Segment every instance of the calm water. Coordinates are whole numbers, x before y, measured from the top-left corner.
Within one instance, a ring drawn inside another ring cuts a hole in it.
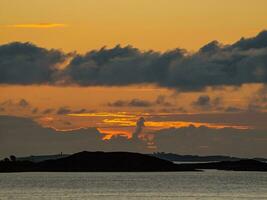
[[[249,172],[234,172],[212,171],[207,171],[202,173],[197,172],[153,173],[22,173],[0,174],[0,199],[3,200],[34,200],[38,199],[45,200],[71,199],[76,200],[119,200],[123,199],[132,200],[140,199],[145,200],[163,200],[172,199],[187,200],[196,199],[200,200],[205,199],[210,199],[214,200],[219,199],[229,200],[234,199],[267,199],[267,173]]]

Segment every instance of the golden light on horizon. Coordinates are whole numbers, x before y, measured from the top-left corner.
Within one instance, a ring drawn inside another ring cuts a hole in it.
[[[19,24],[7,25],[7,27],[14,28],[63,28],[68,26],[67,24],[53,23],[40,23],[38,24]]]
[[[30,154],[62,151],[66,152],[84,150],[149,152],[153,151],[190,154],[227,154],[266,156],[267,104],[267,67],[266,63],[267,51],[267,0],[200,0],[49,0],[0,0],[0,158],[3,150],[11,156],[17,152]]]

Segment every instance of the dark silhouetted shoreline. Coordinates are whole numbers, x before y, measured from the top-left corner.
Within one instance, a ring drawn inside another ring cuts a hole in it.
[[[177,165],[171,162],[147,155],[138,153],[122,152],[89,152],[83,151],[63,158],[57,159],[53,159],[35,163],[30,161],[0,161],[0,172],[30,172],[34,171],[47,172],[134,172],[173,171],[196,171],[195,169],[187,166],[185,167]]]
[[[0,172],[141,172],[186,171],[199,171],[209,169],[239,171],[267,171],[267,163],[251,159],[232,161],[225,161],[205,163],[176,164],[172,162],[148,155],[138,153],[122,152],[90,152],[84,151],[65,157],[56,159],[52,159],[39,162],[35,162],[24,160],[16,160],[15,157],[10,157],[13,159],[6,159],[0,162]]]

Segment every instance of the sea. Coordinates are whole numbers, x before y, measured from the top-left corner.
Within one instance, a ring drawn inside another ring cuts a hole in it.
[[[267,172],[236,172],[226,171],[208,170],[203,172],[163,172],[115,173],[106,172],[102,173],[96,173],[92,172],[86,173],[30,173],[0,173],[0,200],[94,200],[186,200],[240,200],[246,200],[267,199]]]

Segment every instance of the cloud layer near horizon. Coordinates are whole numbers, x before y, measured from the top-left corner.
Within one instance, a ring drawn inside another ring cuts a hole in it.
[[[135,137],[130,140],[122,136],[114,136],[109,140],[102,140],[104,136],[95,128],[86,128],[77,130],[60,132],[50,128],[45,128],[28,118],[5,116],[0,116],[0,157],[8,156],[12,154],[19,156],[42,154],[73,153],[86,150],[91,151],[129,151],[140,152],[163,151],[181,154],[222,155],[229,155],[247,157],[266,157],[267,151],[266,146],[267,136],[265,131],[257,130],[241,130],[230,128],[217,129],[209,128],[203,126],[198,128],[193,126],[182,128],[177,128],[163,129],[152,133],[154,136],[153,142],[157,149],[149,150],[146,142]],[[142,120],[137,126],[136,132],[138,130],[138,126],[143,128],[144,121]]]
[[[191,54],[181,49],[177,49],[161,53],[153,51],[142,51],[131,46],[122,47],[118,46],[110,49],[104,48],[97,50],[90,51],[84,55],[72,54],[70,63],[64,69],[57,67],[69,58],[71,54],[66,54],[58,50],[41,48],[29,43],[11,43],[0,46],[0,84],[16,84],[29,85],[34,84],[69,85],[92,86],[124,86],[134,84],[152,84],[163,87],[172,88],[185,91],[198,90],[204,89],[208,86],[223,86],[228,85],[235,86],[239,86],[246,83],[267,83],[267,31],[263,31],[255,37],[246,39],[243,38],[232,45],[224,46],[215,41],[208,44],[203,47],[197,52]]]
[[[136,151],[145,152],[146,145],[140,140],[128,140],[127,137],[119,136],[114,136],[109,140],[103,140],[105,135],[100,133],[96,128],[84,128],[76,130],[64,131],[58,131],[51,128],[47,128],[43,127],[31,119],[22,117],[6,116],[1,115],[0,118],[0,157],[9,156],[7,155],[14,154],[20,156],[38,154],[54,154],[62,152],[67,153],[72,153],[85,150],[92,151]]]

